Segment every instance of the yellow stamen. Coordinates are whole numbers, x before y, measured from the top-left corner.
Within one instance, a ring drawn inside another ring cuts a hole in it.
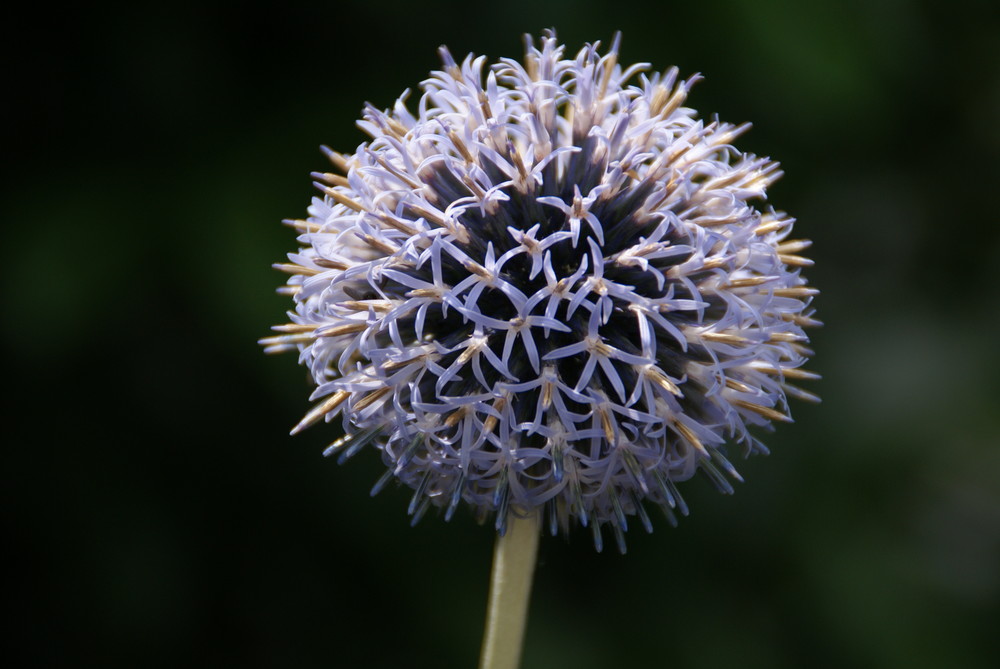
[[[791,266],[813,266],[815,262],[810,259],[797,255],[781,254],[779,253],[778,257],[781,262]]]
[[[336,202],[345,206],[357,212],[363,212],[367,210],[362,205],[345,194],[333,188],[326,187],[326,188],[321,189],[327,194]]]
[[[279,332],[294,333],[299,333],[310,332],[314,330],[318,327],[318,324],[306,324],[290,323],[287,324],[272,326],[272,330]]]
[[[310,221],[299,219],[284,219],[282,223],[301,231],[306,232],[319,232],[322,227],[318,224]]]
[[[740,407],[758,414],[770,420],[782,422],[792,422],[791,418],[772,408],[737,399],[733,401],[733,404]]]
[[[293,275],[314,275],[319,274],[324,270],[307,267],[292,263],[274,263],[271,268]]]
[[[388,255],[396,253],[400,247],[392,245],[382,240],[380,240],[369,234],[361,234],[360,238],[370,246]]]
[[[340,270],[345,270],[350,266],[343,262],[325,258],[318,257],[313,259],[314,263],[324,268]]]
[[[801,240],[788,240],[781,243],[775,247],[778,253],[783,254],[793,254],[804,250],[812,246],[812,241],[803,239]]]
[[[673,423],[675,429],[684,439],[699,451],[707,454],[705,447],[692,430],[680,421],[675,420]]]
[[[364,322],[356,322],[354,323],[347,323],[316,333],[316,337],[334,337],[348,334],[352,334],[360,332],[364,330],[369,326]]]
[[[349,397],[351,393],[347,391],[337,391],[322,402],[311,409],[296,426],[292,428],[290,434],[295,435],[316,422],[327,414],[335,409]]]
[[[705,332],[698,335],[703,339],[716,342],[737,345],[749,344],[750,340],[741,336],[727,333],[713,332]]]
[[[391,391],[392,387],[387,386],[373,391],[353,405],[353,411],[357,412],[362,410],[373,404]]]
[[[806,286],[801,286],[797,287],[776,289],[773,292],[774,295],[780,297],[805,297],[817,295],[820,292],[814,288]]]

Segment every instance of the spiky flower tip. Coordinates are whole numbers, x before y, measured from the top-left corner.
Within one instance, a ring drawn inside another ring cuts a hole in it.
[[[390,111],[367,106],[359,125],[372,138],[350,155],[326,151],[338,173],[314,173],[323,196],[313,200],[308,219],[286,222],[300,232],[301,249],[276,267],[293,275],[280,291],[295,298],[290,323],[273,328],[283,334],[261,340],[269,353],[296,349],[316,384],[315,405],[291,432],[340,416],[346,435],[327,450],[346,459],[368,445],[378,448],[387,467],[372,494],[395,478],[414,490],[409,510],[416,522],[430,506],[443,507],[446,520],[463,501],[503,532],[509,515],[542,512],[553,534],[576,523],[591,527],[599,551],[603,525],[610,525],[622,550],[628,521],[634,517],[650,532],[647,504],[661,507],[671,523],[688,510],[675,484],[702,472],[725,494],[740,477],[723,453],[726,442],[741,446],[744,454],[767,450],[749,430],[789,420],[785,397],[817,399],[787,381],[817,376],[800,368],[810,354],[802,328],[817,324],[810,303],[815,293],[800,274],[808,241],[787,239],[794,219],[753,204],[781,174],[776,162],[737,151],[730,143],[750,126],[704,121],[683,104],[696,76],[678,81],[677,70],[645,75],[648,66],[618,64],[619,35],[604,56],[594,43],[568,59],[552,32],[536,47],[527,36],[524,63],[505,58],[487,68],[484,57],[467,56],[460,66],[442,46],[443,69],[424,81],[415,113],[406,108],[404,94]]]

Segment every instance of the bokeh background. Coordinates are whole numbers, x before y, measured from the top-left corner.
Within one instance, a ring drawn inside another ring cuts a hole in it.
[[[353,123],[366,99],[383,108],[438,65],[436,49],[520,56],[522,34],[554,26],[571,49],[623,30],[623,60],[704,73],[689,102],[703,114],[755,125],[738,146],[782,161],[787,176],[769,192],[773,203],[798,217],[797,234],[813,238],[819,316],[828,324],[814,336],[823,405],[794,407],[796,421],[767,440],[773,455],[741,463],[746,481],[730,499],[699,478],[682,487],[693,512],[676,530],[659,521],[653,535],[630,532],[628,555],[593,552],[587,533],[542,542],[523,667],[995,667],[1000,655],[1000,239],[997,201],[1000,178],[1000,19],[995,1],[954,1],[544,2],[521,0],[485,4],[387,1],[258,5],[152,3],[70,9],[37,6],[32,17],[5,21],[2,192],[3,481],[2,505],[8,556],[5,637],[36,666],[169,667],[471,667],[477,662],[493,536],[464,513],[447,523],[432,516],[410,529],[404,489],[367,496],[382,467],[372,451],[339,468],[319,455],[333,434],[319,427],[292,439],[286,433],[307,407],[308,381],[292,357],[265,358],[255,343],[289,306],[272,291],[284,278],[268,267],[294,248],[294,235],[278,221],[302,215],[313,193],[307,173],[325,167],[319,143],[350,151],[365,138]]]

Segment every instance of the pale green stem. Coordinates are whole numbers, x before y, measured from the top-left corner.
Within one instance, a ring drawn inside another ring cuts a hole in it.
[[[523,519],[511,513],[505,535],[497,537],[495,544],[486,624],[479,669],[517,669],[520,662],[532,580],[540,532],[538,515],[534,514]]]

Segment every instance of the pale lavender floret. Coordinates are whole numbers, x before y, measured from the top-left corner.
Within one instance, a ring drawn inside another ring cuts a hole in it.
[[[802,328],[815,324],[801,267],[811,263],[797,254],[809,242],[786,240],[794,219],[752,205],[781,174],[775,162],[738,152],[730,143],[750,126],[701,121],[683,103],[697,76],[679,82],[677,70],[647,76],[648,65],[618,65],[618,38],[603,56],[593,44],[568,60],[552,33],[536,48],[529,39],[524,63],[506,58],[488,68],[485,58],[469,56],[459,64],[442,48],[443,68],[422,83],[415,114],[404,105],[408,90],[389,112],[367,105],[359,126],[373,138],[350,156],[327,152],[343,176],[314,173],[325,196],[313,201],[306,221],[293,221],[302,246],[285,267],[296,306],[280,335],[262,340],[268,351],[297,350],[316,383],[316,406],[293,431],[340,416],[346,436],[328,449],[346,459],[370,444],[381,451],[388,469],[372,492],[395,478],[415,491],[408,511],[418,520],[430,506],[442,507],[448,519],[464,501],[479,517],[493,516],[501,533],[510,514],[543,513],[552,531],[590,524],[600,548],[602,526],[610,526],[622,550],[629,516],[652,530],[644,504],[659,505],[671,520],[688,511],[675,484],[701,471],[725,494],[740,477],[723,453],[727,441],[748,453],[767,450],[747,429],[787,419],[786,395],[816,399],[786,380],[816,376],[799,368],[810,355]]]

